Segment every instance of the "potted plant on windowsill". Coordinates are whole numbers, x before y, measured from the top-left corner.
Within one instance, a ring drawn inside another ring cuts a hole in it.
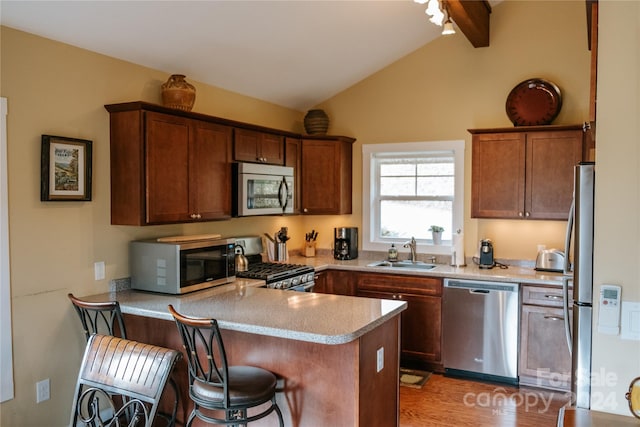
[[[442,240],[442,233],[444,230],[444,228],[440,226],[434,225],[432,225],[429,229],[432,233],[432,238],[434,245],[438,245],[441,244]]]

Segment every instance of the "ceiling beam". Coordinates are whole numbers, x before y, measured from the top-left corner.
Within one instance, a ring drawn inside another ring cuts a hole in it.
[[[490,21],[491,7],[487,0],[448,0],[446,1],[450,16],[474,47],[488,47],[490,40]]]

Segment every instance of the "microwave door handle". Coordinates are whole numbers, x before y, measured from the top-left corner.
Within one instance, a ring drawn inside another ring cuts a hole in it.
[[[278,195],[279,199],[279,203],[282,208],[283,212],[286,210],[288,203],[288,185],[285,178],[284,175],[280,184]]]

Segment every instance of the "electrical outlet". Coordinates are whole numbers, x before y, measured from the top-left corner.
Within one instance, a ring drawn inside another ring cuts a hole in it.
[[[377,350],[377,361],[376,366],[377,372],[380,372],[384,367],[384,348],[382,347]]]
[[[101,262],[95,262],[94,265],[94,273],[95,279],[96,281],[105,279],[105,266],[104,262],[100,261]]]
[[[36,403],[40,403],[50,399],[50,380],[47,378],[36,383]]]

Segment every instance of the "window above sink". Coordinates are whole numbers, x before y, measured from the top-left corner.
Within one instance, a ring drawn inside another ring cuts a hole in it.
[[[452,240],[452,234],[463,226],[464,180],[464,140],[440,141],[384,144],[363,144],[363,219],[362,246],[364,250],[385,251],[394,243],[400,252],[405,242],[415,237],[419,253],[450,254]],[[444,228],[441,244],[434,244],[429,227],[435,224]]]

